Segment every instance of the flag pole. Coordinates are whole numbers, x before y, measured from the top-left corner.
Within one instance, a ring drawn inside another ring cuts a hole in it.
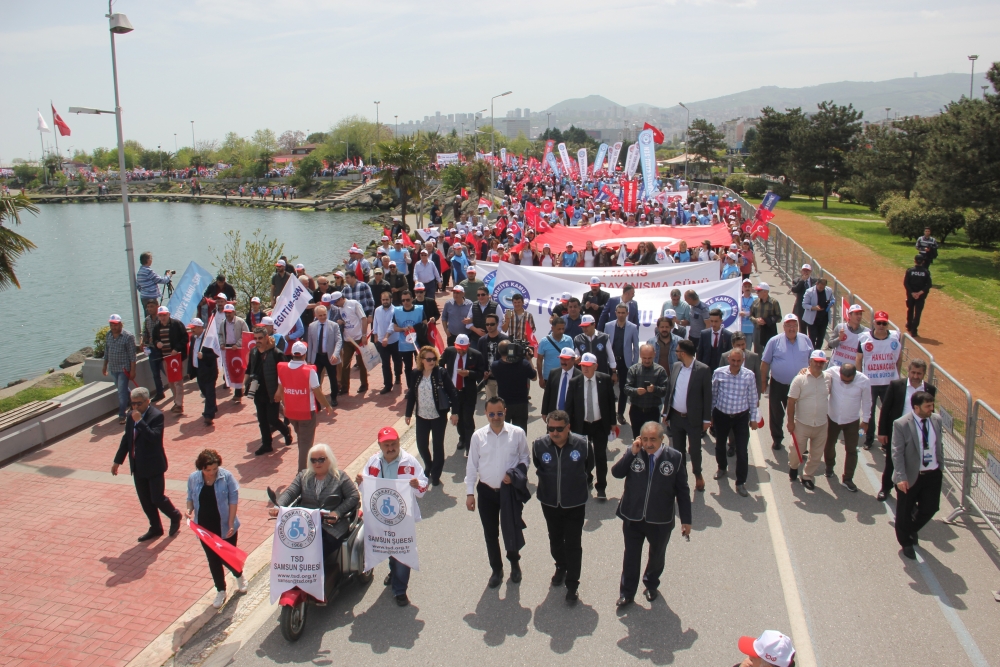
[[[50,109],[52,113],[52,119],[54,131],[53,132],[54,140],[55,142],[56,152],[60,157],[60,164],[61,162],[61,154],[58,147],[58,127],[55,120],[55,114],[54,105],[50,99]]]
[[[45,177],[45,182],[47,186],[48,183],[48,175],[44,165],[45,150],[44,141],[42,133],[41,127],[39,127],[39,132],[41,148],[41,156],[39,162],[43,169],[43,173]],[[38,111],[40,117],[40,110],[35,109]]]

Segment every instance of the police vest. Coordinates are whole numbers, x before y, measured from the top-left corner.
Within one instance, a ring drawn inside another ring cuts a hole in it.
[[[305,364],[292,369],[287,362],[282,362],[277,365],[278,378],[284,393],[283,397],[285,416],[290,420],[306,421],[311,420],[314,409],[314,403],[310,386],[310,373],[316,371],[316,366]]]
[[[835,326],[834,332],[838,337],[842,331],[846,334],[846,339],[840,342],[839,346],[833,349],[833,353],[831,359],[831,365],[839,366],[848,363],[854,364],[859,346],[859,339],[861,335],[871,332],[865,327],[861,327],[860,333],[853,333],[844,322]]]
[[[859,345],[863,356],[863,371],[873,386],[887,385],[893,380],[898,378],[897,365],[901,354],[902,348],[898,332],[892,331],[885,340],[878,340],[869,331],[858,336]]]

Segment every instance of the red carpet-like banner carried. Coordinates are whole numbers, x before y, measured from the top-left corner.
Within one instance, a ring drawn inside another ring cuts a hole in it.
[[[731,233],[726,224],[717,224],[709,226],[662,226],[628,227],[618,223],[599,223],[586,227],[566,227],[558,226],[537,235],[532,243],[533,248],[540,248],[547,242],[554,252],[562,252],[567,242],[572,242],[576,251],[583,250],[587,240],[593,241],[595,249],[603,242],[613,249],[623,243],[632,251],[639,242],[653,242],[658,249],[668,244],[670,251],[677,251],[680,241],[686,241],[689,248],[698,247],[704,240],[709,240],[712,246],[728,248],[732,240]]]

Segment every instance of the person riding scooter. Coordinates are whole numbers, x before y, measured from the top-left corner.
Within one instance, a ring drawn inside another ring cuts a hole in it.
[[[351,525],[344,517],[355,510],[360,502],[360,494],[355,484],[344,471],[338,469],[337,462],[332,450],[327,444],[316,444],[308,451],[308,467],[299,472],[291,483],[277,499],[277,506],[287,507],[297,500],[297,506],[308,509],[320,509],[323,514],[323,529],[322,534],[324,565],[334,562],[331,558],[341,546]],[[270,516],[276,517],[279,510],[275,507],[269,510]]]

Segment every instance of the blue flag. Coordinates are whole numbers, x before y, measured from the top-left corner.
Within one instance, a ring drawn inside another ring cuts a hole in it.
[[[177,319],[186,325],[197,315],[198,306],[205,290],[214,279],[211,273],[192,261],[183,274],[168,303],[168,307],[173,318]]]
[[[761,203],[760,207],[765,209],[772,212],[776,204],[781,198],[773,192],[768,191],[765,195]]]

